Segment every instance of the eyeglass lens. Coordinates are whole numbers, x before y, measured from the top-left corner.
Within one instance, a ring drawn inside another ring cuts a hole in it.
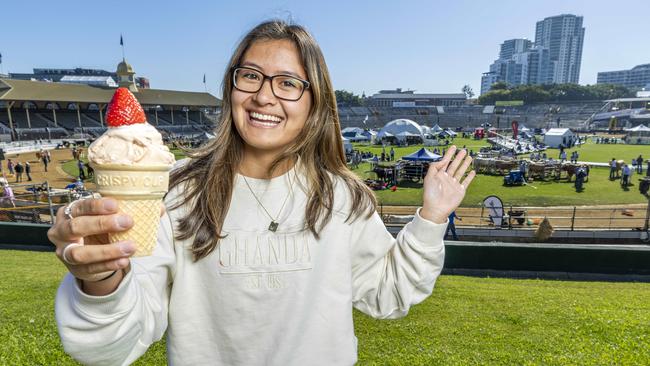
[[[285,75],[276,75],[271,78],[272,90],[275,96],[282,99],[292,100],[296,100],[300,98],[304,89],[304,85],[302,81],[293,77]],[[252,69],[244,68],[237,68],[234,72],[234,79],[235,87],[240,90],[246,92],[254,93],[260,90],[265,79],[264,75],[260,72]]]

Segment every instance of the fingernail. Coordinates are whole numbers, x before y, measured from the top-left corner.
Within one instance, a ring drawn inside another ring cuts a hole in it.
[[[133,243],[129,242],[126,242],[119,244],[120,249],[123,254],[125,255],[129,255],[135,252],[135,247]]]
[[[123,215],[119,215],[117,218],[117,223],[120,228],[127,228],[131,226],[132,226],[133,221],[130,216]]]
[[[112,200],[105,200],[103,204],[104,209],[108,211],[113,211],[117,209],[117,205],[116,201]]]

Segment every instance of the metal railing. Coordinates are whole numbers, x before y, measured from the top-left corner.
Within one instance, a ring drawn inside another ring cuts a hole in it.
[[[0,221],[9,222],[19,222],[49,224],[53,224],[55,221],[56,212],[60,206],[64,205],[78,197],[79,193],[74,190],[66,189],[56,189],[51,187],[47,181],[42,183],[30,183],[26,184],[14,183],[10,185],[14,195],[13,199],[6,197],[0,197]]]
[[[565,207],[522,207],[509,205],[503,206],[503,215],[500,219],[484,207],[465,207],[457,208],[456,213],[463,221],[456,221],[456,227],[515,229],[536,228],[545,217],[555,229],[570,230],[639,230],[648,231],[650,218],[650,204],[636,204],[625,207],[620,206],[612,207],[571,206]],[[392,206],[380,204],[378,210],[386,225],[402,225],[410,220],[409,216],[415,213],[417,206]]]

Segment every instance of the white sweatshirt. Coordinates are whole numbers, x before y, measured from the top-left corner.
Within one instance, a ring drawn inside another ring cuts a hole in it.
[[[57,292],[55,311],[60,335],[65,351],[82,363],[96,365],[120,365],[132,363],[167,331],[167,355],[169,365],[351,365],[357,361],[357,340],[354,334],[352,306],[375,318],[397,318],[406,315],[411,305],[421,302],[430,294],[443,265],[445,224],[435,224],[417,216],[393,239],[377,213],[368,219],[362,217],[351,223],[345,223],[351,201],[347,187],[337,177],[335,195],[335,213],[318,240],[307,230],[303,230],[306,195],[295,181],[295,170],[269,181],[245,178],[270,215],[277,215],[278,229],[274,234],[267,229],[271,221],[246,185],[242,176],[237,177],[231,205],[224,223],[224,230],[228,235],[210,255],[196,262],[192,261],[190,249],[192,240],[174,241],[172,225],[187,211],[185,207],[169,211],[161,220],[158,243],[153,256],[131,259],[132,269],[114,293],[101,297],[87,295],[81,291],[76,280],[68,273]],[[168,207],[179,194],[179,189],[173,189],[165,200]],[[286,197],[285,207],[279,212]]]

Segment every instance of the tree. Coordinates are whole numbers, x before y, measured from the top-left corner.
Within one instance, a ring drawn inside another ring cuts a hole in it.
[[[503,81],[499,81],[492,84],[490,90],[507,90],[508,88],[508,84]]]
[[[462,92],[466,95],[467,99],[472,99],[475,94],[469,84],[467,84],[462,87]]]
[[[337,104],[339,106],[344,106],[348,107],[357,106],[362,106],[362,100],[359,96],[354,94],[354,93],[343,90],[336,90],[335,93]]]

